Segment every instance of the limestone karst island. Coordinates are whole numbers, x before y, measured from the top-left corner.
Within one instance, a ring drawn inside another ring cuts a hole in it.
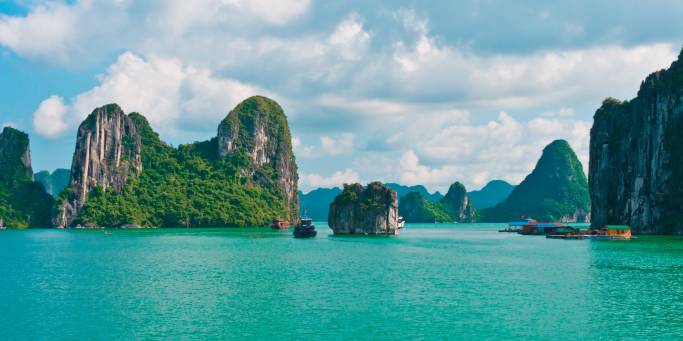
[[[0,0],[0,308],[0,340],[665,340],[681,338],[680,301],[683,285],[683,27],[683,4],[675,1],[448,1],[230,0],[174,1]]]

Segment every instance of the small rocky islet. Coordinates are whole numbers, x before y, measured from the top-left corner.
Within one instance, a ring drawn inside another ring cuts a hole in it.
[[[53,179],[51,174],[39,173],[34,177],[31,165],[28,134],[6,126],[0,135],[0,226],[13,228],[98,226],[109,227],[152,227],[265,226],[276,216],[297,222],[299,209],[298,176],[287,119],[281,106],[267,98],[255,95],[235,107],[219,125],[216,137],[206,141],[173,147],[160,140],[143,115],[137,113],[125,114],[117,104],[111,104],[95,109],[79,127],[67,187],[56,195],[66,181],[65,170]],[[580,162],[566,141],[558,140],[546,146],[534,170],[517,186],[499,186],[510,195],[487,196],[485,207],[476,207],[475,195],[456,182],[443,197],[416,188],[399,197],[395,190],[376,182],[364,187],[357,183],[325,194],[329,201],[328,220],[334,233],[395,233],[401,214],[410,222],[501,222],[527,215],[542,220],[569,222],[591,222],[594,227],[612,224],[631,225],[635,234],[683,234],[683,147],[683,108],[680,104],[680,94],[683,90],[683,52],[668,69],[655,72],[646,78],[634,100],[624,101],[608,98],[596,112],[590,136],[590,160],[587,180]]]
[[[364,187],[360,184],[345,184],[342,193],[338,195],[330,205],[328,221],[328,225],[336,235],[351,234],[379,235],[383,234],[390,235],[396,235],[402,226],[399,218],[397,192],[378,182],[373,182]]]

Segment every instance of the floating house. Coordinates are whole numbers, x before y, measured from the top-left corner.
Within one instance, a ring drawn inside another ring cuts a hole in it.
[[[570,227],[559,223],[537,223],[531,224],[524,225],[519,233],[523,235],[541,235],[554,234],[558,232],[558,231],[567,232],[571,229],[574,230]]]
[[[632,237],[631,227],[627,225],[607,225],[600,229],[602,235],[609,237],[612,239],[631,239]]]

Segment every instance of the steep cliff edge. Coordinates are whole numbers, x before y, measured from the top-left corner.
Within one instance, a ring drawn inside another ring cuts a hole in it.
[[[534,218],[540,221],[585,222],[590,221],[590,201],[586,177],[581,164],[576,155],[567,142],[563,140],[556,140],[545,147],[541,156],[534,169],[510,194],[503,202],[497,205],[480,211],[480,222],[503,222],[518,219],[522,216]]]
[[[335,234],[398,234],[398,201],[396,192],[378,182],[372,182],[365,188],[359,184],[344,185],[344,189],[330,205],[328,224]]]
[[[118,105],[110,104],[94,110],[79,126],[70,175],[70,184],[68,189],[57,208],[57,214],[54,220],[55,226],[62,227],[70,226],[74,218],[85,204],[89,194],[96,188],[102,191],[110,191],[119,192],[130,178],[142,172],[140,136],[135,125],[130,117],[126,115]]]
[[[31,164],[29,140],[28,135],[10,127],[5,127],[0,135],[0,220],[3,227],[17,228],[36,227],[51,227],[50,214],[53,204],[53,199],[45,190],[42,184],[33,181],[33,174]]]
[[[653,234],[683,234],[683,146],[683,51],[669,68],[651,74],[643,81],[636,97],[630,101],[620,101],[609,97],[594,114],[594,123],[591,129],[589,179],[591,194],[593,226],[598,227],[607,224],[630,224],[636,233]]]
[[[431,202],[425,199],[421,192],[415,191],[410,192],[401,199],[399,205],[399,212],[408,223],[458,222],[473,222],[475,218],[475,212],[474,208],[471,204],[465,186],[458,182],[454,182],[450,187],[446,195],[437,202]]]
[[[239,104],[221,125],[218,136],[206,141],[173,147],[162,141],[142,114],[136,113],[124,115],[118,106],[109,106],[98,109],[80,126],[74,157],[70,187],[62,193],[56,221],[62,226],[106,227],[131,226],[154,227],[226,227],[265,226],[275,217],[290,217],[294,222],[299,202],[284,195],[292,192],[295,197],[298,177],[291,148],[291,140],[284,113],[276,103],[263,97],[252,97]],[[225,143],[222,148],[219,140]]]
[[[455,182],[450,187],[446,195],[439,201],[451,214],[453,218],[453,221],[462,222],[473,222],[475,218],[475,211],[471,204],[465,187],[460,182]]]
[[[285,204],[289,210],[288,217],[290,221],[298,221],[298,174],[287,119],[282,108],[273,100],[260,96],[255,96],[247,99],[238,105],[220,124],[218,128],[218,151],[221,158],[243,152],[251,158],[252,166],[246,169],[256,181],[267,184],[274,178],[285,199]]]

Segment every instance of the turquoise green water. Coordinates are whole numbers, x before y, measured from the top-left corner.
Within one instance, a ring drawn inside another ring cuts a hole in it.
[[[398,237],[331,237],[326,226],[320,226],[318,239],[294,240],[290,234],[262,230],[199,229],[111,230],[112,236],[101,230],[81,231],[34,230],[30,231],[0,231],[0,339],[274,339],[398,339],[491,338],[520,339],[673,338],[683,336],[683,239],[672,237],[644,237],[630,242],[568,241],[496,232],[496,225],[411,225]]]

